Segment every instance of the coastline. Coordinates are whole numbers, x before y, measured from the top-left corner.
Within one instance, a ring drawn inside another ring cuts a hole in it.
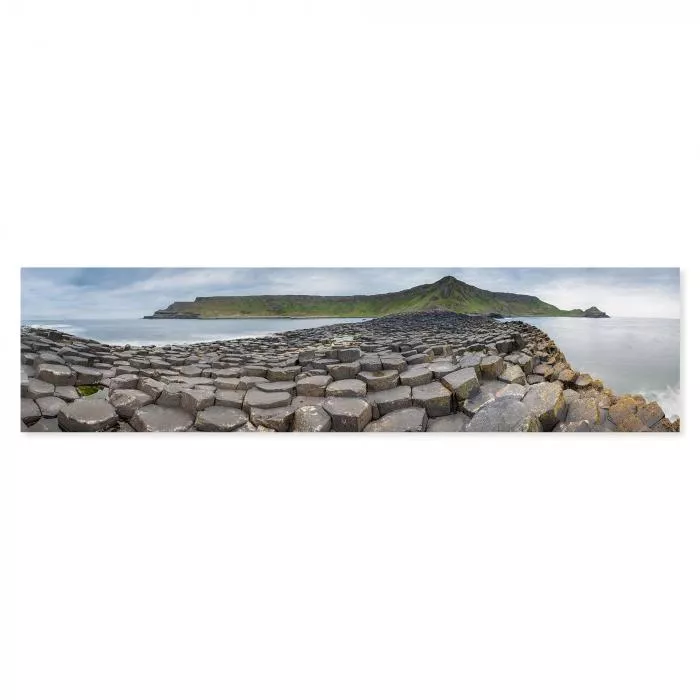
[[[136,347],[106,344],[44,328],[22,327],[22,429],[34,432],[77,431],[231,431],[472,432],[495,431],[534,432],[677,432],[681,422],[670,423],[658,405],[639,395],[616,396],[601,381],[572,368],[557,345],[543,331],[523,321],[496,320],[485,317],[438,311],[401,314],[345,324],[341,323],[233,340]],[[82,396],[88,386],[92,395]]]

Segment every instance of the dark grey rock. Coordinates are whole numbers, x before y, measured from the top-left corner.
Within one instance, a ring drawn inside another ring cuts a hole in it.
[[[214,405],[206,408],[198,412],[194,424],[195,429],[199,431],[216,432],[230,432],[239,428],[248,422],[248,417],[242,410],[232,407],[220,405]]]
[[[428,416],[432,418],[447,415],[451,412],[452,400],[451,392],[447,389],[439,382],[432,382],[432,383],[413,387],[412,394],[413,404],[426,409]]]
[[[342,379],[344,380],[335,381],[329,384],[326,388],[326,397],[364,397],[367,393],[367,386],[363,381],[356,379]]]
[[[369,391],[380,391],[392,388],[398,386],[399,376],[398,370],[382,370],[380,371],[363,371],[358,374],[357,378],[366,383]]]
[[[194,414],[207,408],[214,405],[215,399],[215,391],[206,389],[183,389],[180,393],[180,405],[182,409],[190,413]]]
[[[150,396],[153,402],[156,402],[166,385],[164,383],[151,378],[141,378],[137,384],[137,389]]]
[[[501,357],[494,355],[492,356],[487,356],[482,359],[480,363],[481,373],[484,378],[495,379],[505,370],[505,363]]]
[[[519,400],[508,397],[502,397],[488,403],[477,412],[464,432],[542,432],[542,427],[539,421],[532,411]]]
[[[327,398],[323,407],[331,417],[333,429],[338,432],[361,432],[369,422],[372,415],[372,411],[369,403],[363,399],[357,398],[334,398]]]
[[[330,376],[326,375],[320,376],[312,376],[297,381],[296,386],[297,396],[312,396],[321,397],[325,396],[325,391],[327,386],[332,380]]]
[[[269,393],[263,392],[257,389],[251,389],[246,394],[243,405],[243,410],[249,410],[255,408],[262,408],[266,409],[273,408],[282,407],[290,405],[292,397],[288,392],[275,392]]]
[[[25,425],[31,425],[39,420],[42,416],[41,411],[34,399],[24,398],[21,401],[21,418]]]
[[[566,414],[566,423],[572,422],[587,421],[589,425],[596,425],[601,423],[601,416],[597,399],[592,397],[586,398],[578,398],[571,400],[568,404],[568,411]]]
[[[192,428],[194,420],[194,416],[181,408],[176,408],[158,405],[154,404],[150,404],[137,410],[130,422],[131,427],[140,432],[184,432]]]
[[[428,423],[427,432],[464,432],[465,428],[469,424],[470,420],[464,413],[456,413],[445,416],[429,419]]]
[[[412,406],[412,388],[409,386],[399,386],[392,388],[377,392],[368,393],[367,400],[373,408],[375,405],[377,409],[377,414],[373,413],[374,417],[382,416],[396,410],[408,408]]]
[[[328,368],[329,373],[334,380],[352,379],[357,376],[360,371],[360,362],[353,362],[351,363],[341,363],[333,365]]]
[[[460,400],[465,400],[479,391],[479,381],[476,372],[473,368],[463,368],[443,376],[440,380],[442,384]]]
[[[503,372],[498,377],[499,380],[509,383],[519,384],[525,387],[526,381],[525,374],[520,366],[515,364],[508,364]]]
[[[277,432],[289,432],[292,426],[295,413],[295,409],[290,406],[284,406],[272,408],[252,408],[250,414],[250,419],[252,423],[258,427],[262,427],[269,428]]]
[[[119,375],[110,380],[109,385],[110,390],[125,389],[136,389],[139,381],[139,375],[128,373],[126,374]]]
[[[71,368],[64,364],[40,364],[37,368],[37,377],[41,380],[59,386],[71,386],[76,384],[76,374]]]
[[[295,410],[293,428],[294,432],[330,432],[332,423],[330,415],[320,406],[314,406],[308,405],[299,407]]]
[[[36,399],[36,403],[41,411],[42,417],[49,418],[55,418],[63,406],[65,406],[67,402],[60,398],[55,396],[47,396]]]
[[[76,432],[96,432],[108,430],[116,426],[118,421],[118,416],[113,406],[107,401],[103,399],[82,398],[67,404],[59,410],[58,419],[59,426],[63,431]]]
[[[36,378],[29,378],[27,384],[27,398],[36,399],[45,396],[53,396],[56,387],[52,384]]]
[[[119,389],[110,393],[109,400],[114,407],[119,417],[123,419],[130,419],[138,409],[146,405],[153,403],[153,398],[144,392],[137,389]]]
[[[565,418],[567,410],[567,405],[564,399],[561,384],[554,382],[547,382],[530,387],[528,392],[522,400],[523,405],[538,418],[544,431],[551,431],[556,424]]]
[[[424,408],[411,407],[393,411],[385,415],[381,418],[368,424],[365,428],[363,432],[425,432],[428,420],[426,412]]]
[[[503,398],[508,397],[520,400],[525,396],[529,388],[529,387],[514,383],[513,384],[509,384],[495,393],[495,398]]]
[[[359,360],[362,354],[361,349],[354,347],[352,348],[339,348],[337,358],[341,363],[352,362]]]
[[[433,381],[433,372],[426,367],[410,367],[399,375],[400,384],[408,386],[416,386],[429,383]]]
[[[56,387],[54,394],[57,397],[69,402],[76,400],[80,398],[78,391],[72,386],[63,386],[61,387]]]

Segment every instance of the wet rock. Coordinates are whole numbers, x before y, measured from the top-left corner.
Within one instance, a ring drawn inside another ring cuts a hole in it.
[[[381,418],[368,424],[365,428],[363,432],[425,432],[428,420],[426,410],[422,408],[411,407],[393,411],[385,415]]]
[[[107,401],[103,399],[82,398],[67,404],[60,409],[58,416],[58,424],[63,431],[76,432],[96,432],[108,430],[116,426],[118,421],[118,416],[113,406]]]
[[[324,404],[324,408],[331,418],[333,429],[338,432],[362,432],[371,419],[372,413],[370,405],[367,401],[359,398],[334,398],[327,398]]]
[[[432,418],[447,415],[451,412],[452,398],[451,392],[447,389],[439,382],[433,382],[429,384],[413,387],[412,392],[413,404],[426,409],[428,416]]]
[[[62,364],[40,364],[37,369],[37,376],[39,380],[58,386],[70,386],[75,385],[76,379],[76,374],[69,366]]]
[[[517,399],[508,397],[496,398],[484,406],[475,415],[464,432],[542,432],[542,427],[537,417],[529,407]]]
[[[564,399],[561,385],[555,382],[533,385],[522,400],[522,404],[539,419],[544,431],[551,431],[559,421],[564,420],[567,410],[567,405]]]
[[[194,424],[195,429],[199,431],[212,432],[230,432],[241,427],[248,422],[248,417],[242,410],[232,407],[220,405],[214,405],[206,408],[198,412],[195,419]]]
[[[320,406],[303,406],[295,409],[293,428],[294,432],[330,432],[332,423],[330,415]]]
[[[194,420],[194,416],[181,408],[168,407],[155,404],[150,404],[137,410],[130,422],[131,427],[140,432],[184,432],[189,430],[193,426]]]

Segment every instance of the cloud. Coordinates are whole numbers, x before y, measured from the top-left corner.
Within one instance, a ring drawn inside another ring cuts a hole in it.
[[[449,273],[470,284],[493,291],[512,292],[534,295],[561,308],[585,308],[595,305],[614,316],[637,316],[680,317],[680,281],[678,268],[23,268],[22,273],[22,315],[23,319],[137,318],[177,301],[187,301],[199,296],[271,294],[314,294],[337,295],[390,292],[432,282]]]

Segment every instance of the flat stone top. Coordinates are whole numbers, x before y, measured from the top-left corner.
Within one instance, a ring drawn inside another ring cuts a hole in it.
[[[326,399],[323,404],[323,408],[331,415],[360,415],[370,409],[368,402],[361,398],[349,397],[332,397]]]
[[[95,431],[107,428],[117,423],[118,418],[115,409],[107,400],[101,399],[83,398],[64,405],[58,413],[59,424],[62,428],[73,431]]]

